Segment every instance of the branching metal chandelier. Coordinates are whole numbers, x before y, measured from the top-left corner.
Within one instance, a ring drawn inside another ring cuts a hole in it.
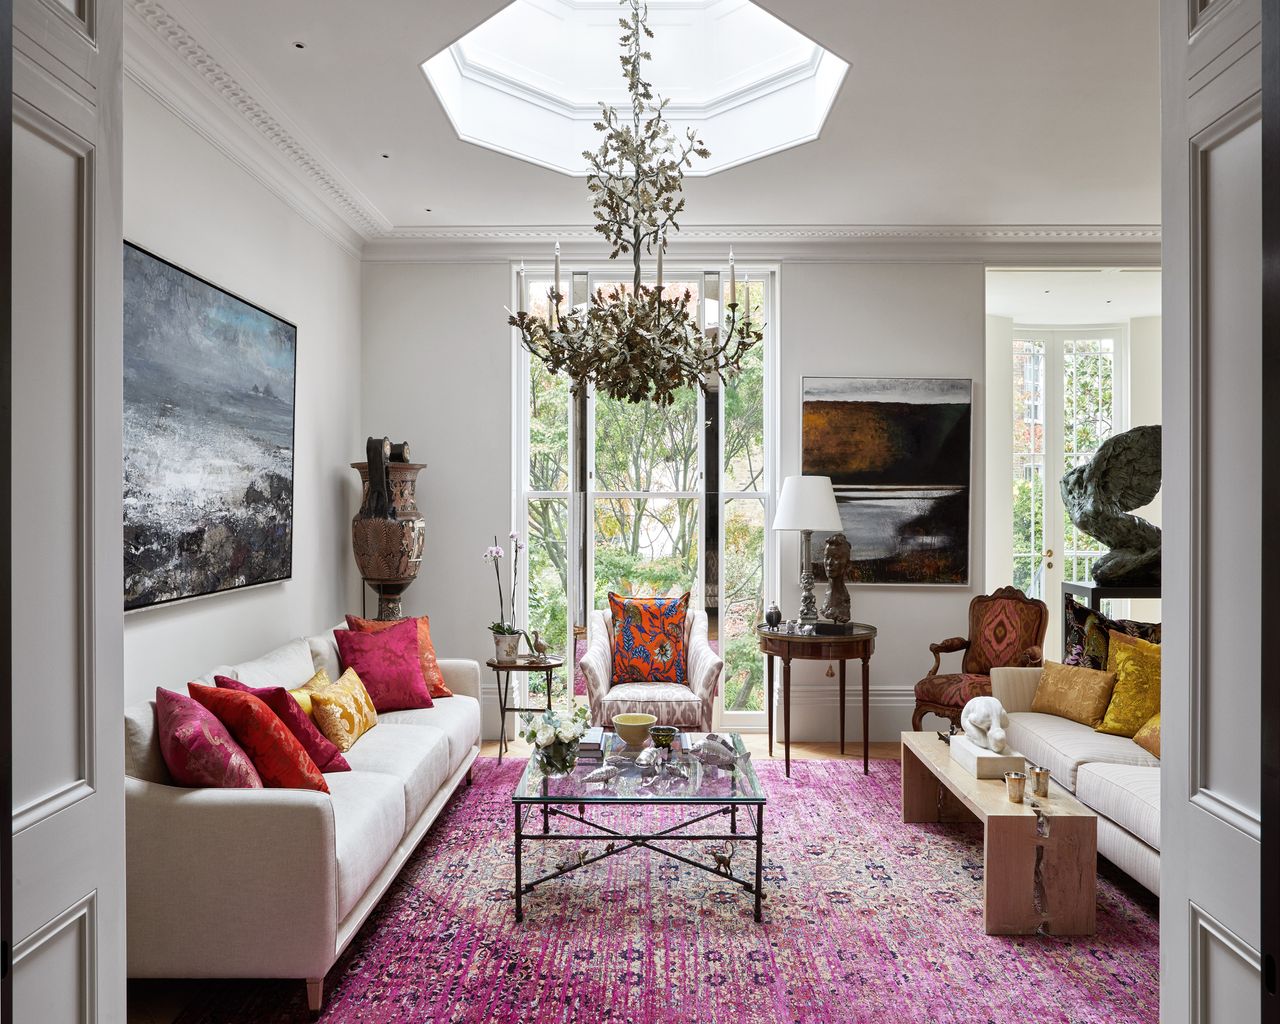
[[[705,159],[711,154],[692,128],[678,140],[664,117],[666,101],[655,97],[651,84],[642,77],[643,62],[652,59],[644,40],[653,38],[643,0],[620,0],[631,16],[620,20],[623,71],[631,101],[629,120],[604,102],[595,129],[604,136],[599,149],[582,153],[590,168],[586,183],[593,198],[595,230],[610,243],[610,260],[630,253],[634,268],[632,288],[597,289],[587,302],[563,312],[557,243],[555,283],[548,293],[549,315],[545,318],[520,310],[508,318],[530,353],[543,361],[552,373],[568,375],[574,396],[584,395],[588,386],[613,399],[669,405],[681,389],[697,385],[705,391],[715,375],[731,380],[740,370],[743,357],[763,338],[763,325],[753,320],[749,300],[740,312],[730,256],[730,289],[724,322],[704,332],[691,311],[692,293],[663,298],[662,263],[669,232],[678,232],[677,216],[684,210],[682,180],[694,157]],[[653,287],[642,284],[642,256],[657,250],[657,282]]]

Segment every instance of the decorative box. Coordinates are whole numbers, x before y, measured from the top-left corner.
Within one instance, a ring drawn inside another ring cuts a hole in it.
[[[1025,771],[1026,760],[1023,755],[1015,753],[998,754],[986,748],[978,747],[961,734],[950,736],[949,748],[951,759],[979,779],[1002,779],[1005,772],[1016,771]]]

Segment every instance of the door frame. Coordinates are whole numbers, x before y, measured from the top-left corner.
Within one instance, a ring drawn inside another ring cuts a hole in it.
[[[1280,879],[1273,867],[1280,859],[1280,691],[1274,686],[1261,686],[1261,855],[1260,900],[1262,971],[1261,1021],[1280,1022],[1280,1000],[1277,959],[1280,955]],[[1275,522],[1280,513],[1280,400],[1275,395],[1280,386],[1280,189],[1263,187],[1262,195],[1262,523]],[[1280,116],[1266,117],[1280,111],[1280,0],[1264,0],[1262,7],[1262,182],[1280,180]],[[1280,566],[1280,541],[1275,530],[1262,530],[1260,558],[1263,580],[1272,579]],[[1270,624],[1280,612],[1280,596],[1273,587],[1264,586],[1261,595],[1261,622]],[[1264,634],[1259,641],[1261,657],[1274,658],[1270,637]]]
[[[0,775],[0,792],[5,808],[5,820],[12,821],[12,649],[11,610],[12,588],[12,512],[11,449],[14,435],[12,421],[12,347],[11,328],[12,244],[11,220],[12,170],[12,71],[13,65],[12,0],[0,0],[0,85],[9,99],[0,115],[0,236],[3,240],[0,261],[0,411],[5,427],[6,439],[0,459],[0,532],[0,621],[5,625],[0,631]],[[13,931],[13,874],[12,827],[6,827],[0,837],[0,1022],[13,1020],[12,969]]]

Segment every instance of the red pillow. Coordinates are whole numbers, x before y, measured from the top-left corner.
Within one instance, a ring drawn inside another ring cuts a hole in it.
[[[447,687],[435,653],[430,633],[429,617],[424,615],[416,618],[419,656],[423,673],[433,699],[453,696],[452,691]],[[382,632],[406,620],[370,620],[347,614],[346,619],[348,629],[364,633],[377,633]]]
[[[222,676],[215,676],[216,687],[252,694],[260,699],[276,714],[307,752],[322,773],[350,771],[351,767],[335,744],[324,736],[294,698],[282,687],[253,688],[237,680]]]
[[[365,633],[349,630],[334,630],[343,670],[351,669],[358,675],[379,714],[390,711],[433,707],[433,702],[423,674],[419,654],[417,620],[406,619],[378,633]]]
[[[275,713],[260,699],[253,694],[190,683],[188,688],[192,697],[215,715],[228,729],[240,745],[248,754],[266,787],[316,790],[329,793],[327,783],[308,753]]]

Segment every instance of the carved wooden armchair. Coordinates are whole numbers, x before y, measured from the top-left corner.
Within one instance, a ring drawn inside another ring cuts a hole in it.
[[[1043,644],[1048,622],[1048,609],[1044,601],[1028,598],[1020,589],[1010,586],[973,598],[969,610],[969,637],[952,637],[929,646],[935,658],[932,670],[915,685],[916,704],[911,727],[918,731],[926,713],[931,712],[949,719],[958,726],[963,707],[973,697],[991,695],[990,669],[997,667],[1035,667],[1043,664]],[[965,652],[960,673],[939,675],[942,654]]]

